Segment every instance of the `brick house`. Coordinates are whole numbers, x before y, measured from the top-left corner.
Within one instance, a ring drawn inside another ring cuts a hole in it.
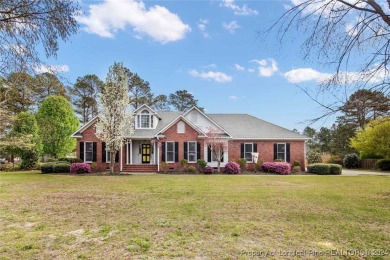
[[[258,153],[258,159],[262,161],[272,161],[279,159],[289,162],[299,161],[303,168],[305,164],[305,142],[309,138],[247,114],[207,114],[195,107],[186,112],[171,111],[167,112],[156,112],[147,105],[143,105],[134,111],[134,134],[125,138],[122,148],[115,159],[116,163],[116,170],[125,172],[140,171],[159,171],[161,162],[166,162],[169,168],[175,169],[182,159],[187,159],[189,164],[196,164],[198,159],[205,159],[209,166],[217,167],[217,163],[210,150],[205,144],[205,138],[209,129],[218,130],[227,141],[227,151],[222,155],[221,168],[228,162],[236,159],[245,158],[248,163],[253,163],[252,153]],[[72,137],[77,138],[77,157],[87,163],[97,162],[98,169],[102,171],[107,169],[111,160],[110,155],[105,149],[105,143],[96,137],[95,132],[96,117],[75,132]]]

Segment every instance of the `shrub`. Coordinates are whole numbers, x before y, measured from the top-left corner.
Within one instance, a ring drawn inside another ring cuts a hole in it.
[[[161,170],[163,173],[167,173],[168,169],[168,163],[166,162],[161,162],[160,165]]]
[[[78,158],[69,158],[61,157],[63,158],[58,158],[58,161],[64,161],[68,162],[72,164],[73,163],[82,163],[82,160]]]
[[[383,171],[389,171],[390,169],[390,160],[388,159],[380,159],[382,160],[378,160],[376,164],[377,167]]]
[[[87,173],[91,173],[91,166],[89,164],[85,163],[72,163],[70,167],[70,171],[71,173],[80,174]]]
[[[53,168],[52,166],[53,172],[54,173],[69,173],[70,171],[70,164],[67,162],[57,162],[59,163],[54,163]]]
[[[196,168],[193,166],[189,166],[191,167],[188,167],[187,171],[190,173],[195,173],[196,172]]]
[[[20,166],[21,169],[28,170],[35,168],[38,162],[38,155],[36,151],[34,150],[26,150],[28,151],[24,151],[21,157],[22,160]]]
[[[188,161],[186,159],[182,159],[179,163],[180,165],[180,169],[182,172],[186,172],[187,170],[188,165]]]
[[[246,170],[250,172],[255,172],[256,170],[255,164],[251,163],[246,165]]]
[[[301,171],[301,167],[299,166],[293,166],[292,172],[293,171],[295,173],[297,173]]]
[[[321,162],[323,163],[327,163],[327,162],[330,158],[331,157],[330,153],[324,152],[321,154]]]
[[[287,174],[291,173],[291,164],[284,162],[264,162],[262,165],[264,171],[268,172],[272,172],[284,175]]]
[[[357,154],[348,154],[344,156],[343,162],[344,166],[349,169],[354,168],[358,168],[359,164],[359,159]]]
[[[234,162],[228,162],[225,166],[225,172],[229,174],[237,174],[241,172],[240,165],[238,163]]]
[[[241,171],[245,171],[246,169],[247,164],[247,160],[243,158],[242,158],[238,160],[237,161],[238,165],[239,164]]]
[[[59,161],[55,158],[48,158],[44,161],[49,162],[56,162]]]
[[[327,162],[327,163],[332,164],[336,164],[343,165],[343,161],[340,156],[334,155],[335,156],[331,156]]]
[[[317,163],[321,163],[322,161],[322,157],[320,153],[316,151],[309,151],[307,154],[307,159],[309,164]]]
[[[97,162],[93,162],[92,164],[91,162],[91,171],[93,172],[97,172],[98,170],[98,166]]]
[[[214,173],[214,168],[209,166],[205,166],[203,172],[206,174],[210,174]]]
[[[316,163],[317,164],[312,164],[308,166],[308,172],[321,175],[340,175],[342,171],[342,169],[341,165],[336,164],[332,164]]]
[[[293,164],[293,167],[300,166],[300,162],[296,160],[295,160]]]
[[[53,171],[53,169],[54,163],[50,162],[49,163],[45,163],[41,164],[41,173],[52,173]]]
[[[283,162],[283,160],[281,159],[275,159],[274,162]]]
[[[203,172],[205,167],[206,167],[207,163],[206,161],[202,159],[198,159],[197,162],[197,164],[199,172]]]

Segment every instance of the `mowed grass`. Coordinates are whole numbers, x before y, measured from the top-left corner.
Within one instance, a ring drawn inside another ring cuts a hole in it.
[[[0,181],[0,259],[115,259],[170,258],[244,259],[252,257],[245,252],[297,251],[309,250],[323,252],[330,250],[374,250],[390,252],[390,176],[260,176],[188,175],[118,176],[86,176],[44,175],[37,173],[1,173]],[[350,254],[338,258],[359,259],[363,258]],[[306,254],[305,258],[322,259],[316,256]],[[384,259],[390,256],[382,256],[368,258]],[[272,258],[285,258],[278,254]],[[328,259],[328,255],[321,258]]]

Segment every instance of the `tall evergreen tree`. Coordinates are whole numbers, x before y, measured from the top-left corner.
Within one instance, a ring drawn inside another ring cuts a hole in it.
[[[69,99],[68,95],[67,97],[66,89],[63,83],[59,80],[57,76],[51,73],[46,72],[36,76],[36,85],[35,90],[37,97],[36,96],[38,106],[48,97],[54,95],[64,96],[65,98]]]
[[[193,95],[186,90],[179,90],[169,96],[169,101],[172,106],[179,111],[184,111],[189,109],[193,107],[194,106],[198,106],[198,100],[195,99]]]
[[[26,73],[13,73],[8,76],[6,82],[3,84],[6,84],[8,90],[7,95],[7,99],[5,103],[6,108],[13,113],[17,114],[23,111],[31,111],[36,103],[36,91],[37,82],[35,78]]]
[[[70,93],[72,97],[72,102],[75,109],[76,114],[79,115],[81,123],[85,124],[90,120],[97,115],[98,111],[98,103],[97,105],[98,94],[104,83],[94,74],[89,74],[91,75],[86,75],[82,77],[77,78],[76,82],[72,88],[70,89]]]
[[[165,95],[159,95],[155,97],[153,103],[152,108],[157,111],[169,111],[171,110],[169,101],[167,96]]]

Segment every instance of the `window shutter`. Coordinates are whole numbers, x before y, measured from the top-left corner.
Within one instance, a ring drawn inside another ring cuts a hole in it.
[[[93,142],[93,157],[92,162],[96,162],[97,160],[97,142]]]
[[[224,152],[222,150],[221,162],[224,162]]]
[[[209,145],[207,148],[207,162],[212,162],[211,149]]]
[[[257,153],[257,143],[253,143],[253,152]]]
[[[165,157],[166,159],[166,151],[165,147],[166,143],[164,142],[162,142],[162,147],[161,145],[162,149],[162,162],[165,162],[166,161]]]
[[[152,114],[150,118],[151,123],[150,124],[150,128],[153,128],[154,127],[154,123],[153,120],[154,116]]]
[[[201,159],[201,146],[199,142],[197,144],[197,160]]]
[[[119,153],[121,152],[117,151],[115,157],[115,162],[119,162]]]
[[[80,158],[82,161],[83,163],[84,161],[84,142],[80,142]]]
[[[244,151],[244,143],[241,143],[241,157],[239,158],[245,158]]]
[[[290,162],[290,143],[286,143],[286,161],[289,162]]]
[[[105,142],[102,142],[102,162],[105,163],[106,161],[106,146]]]
[[[188,160],[188,143],[186,142],[184,142],[184,159]]]
[[[274,160],[278,159],[277,158],[277,143],[274,143]]]
[[[178,142],[175,142],[175,162],[178,162],[179,160],[178,155],[179,145],[178,147]]]

